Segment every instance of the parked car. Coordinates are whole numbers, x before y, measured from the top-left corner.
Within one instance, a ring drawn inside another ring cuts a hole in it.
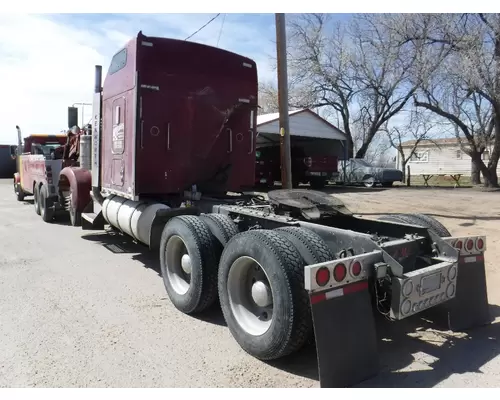
[[[403,182],[403,171],[393,168],[389,168],[377,167],[365,160],[353,158],[346,161],[344,166],[343,161],[339,161],[339,177],[336,183],[345,184],[362,184],[367,187],[372,187],[379,183],[384,187],[391,187],[394,182]]]

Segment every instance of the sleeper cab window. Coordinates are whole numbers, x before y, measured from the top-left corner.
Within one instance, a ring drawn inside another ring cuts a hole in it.
[[[127,50],[128,49],[124,48],[113,56],[109,69],[108,74],[111,75],[119,71],[125,67],[127,62]]]

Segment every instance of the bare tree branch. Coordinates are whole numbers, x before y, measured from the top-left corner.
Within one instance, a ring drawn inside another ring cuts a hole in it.
[[[498,186],[498,179],[496,169],[500,155],[500,23],[499,14],[432,14],[416,18],[427,21],[430,29],[413,31],[413,38],[419,37],[426,41],[426,51],[433,55],[436,45],[427,39],[442,38],[448,48],[446,55],[439,67],[421,86],[416,92],[414,105],[428,110],[448,121],[456,128],[457,136],[463,149],[471,158],[473,170],[478,174],[473,180],[479,181],[480,170],[487,186]],[[487,167],[483,162],[482,155],[485,149],[492,148]]]
[[[341,126],[349,139],[351,152],[358,138],[362,138],[356,152],[356,157],[364,157],[374,139],[381,130],[382,126],[405,108],[420,83],[418,79],[410,79],[409,73],[419,59],[419,46],[401,46],[399,37],[386,28],[391,25],[389,20],[395,18],[393,15],[359,14],[347,22],[332,22],[328,16],[323,14],[303,14],[289,20],[290,40],[290,50],[289,69],[292,81],[302,86],[309,94],[300,99],[291,100],[291,104],[310,107],[324,106],[336,110],[343,121]]]

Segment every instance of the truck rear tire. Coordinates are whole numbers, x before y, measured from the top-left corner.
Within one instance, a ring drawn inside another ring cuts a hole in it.
[[[39,196],[40,203],[40,207],[41,215],[42,219],[46,222],[52,222],[55,213],[54,204],[53,200],[49,196],[48,189],[47,191],[47,186],[43,185],[39,190],[40,198]]]
[[[297,249],[307,265],[335,260],[335,257],[321,237],[311,230],[299,227],[283,227],[275,230],[288,239],[295,247]]]
[[[323,239],[317,234],[311,230],[299,227],[283,227],[275,230],[288,239],[294,246],[298,250],[306,265],[310,265],[334,260],[336,258]],[[311,331],[307,333],[307,341],[313,342],[314,338],[312,326],[312,321],[311,323]]]
[[[407,221],[405,221],[398,217],[402,214],[391,214],[387,215],[384,215],[378,218],[378,220],[382,221],[386,221],[391,222],[398,223],[409,224],[407,223],[414,224]]]
[[[174,306],[183,313],[190,314],[199,313],[212,305],[217,300],[217,279],[218,261],[216,255],[216,246],[215,239],[207,225],[200,217],[190,215],[174,217],[165,225],[160,242],[160,258],[161,272],[167,293]]]
[[[309,298],[304,288],[304,268],[306,264],[298,251],[286,236],[277,231],[263,230],[258,229],[240,233],[232,238],[223,251],[219,266],[218,282],[220,303],[226,322],[231,333],[243,350],[255,357],[262,360],[276,359],[295,352],[305,344],[312,329],[312,319]]]
[[[37,215],[41,215],[40,202],[40,194],[39,185],[34,185],[33,192],[34,201],[34,205],[35,211]]]
[[[410,214],[405,214],[411,217],[422,226],[429,229],[433,230],[435,233],[441,237],[448,237],[452,236],[452,235],[445,226],[438,221],[438,220],[431,216],[425,214],[415,213]]]
[[[200,217],[205,223],[208,227],[212,233],[221,245],[221,249],[227,244],[232,237],[239,233],[238,227],[230,217],[226,215],[220,214],[202,214]]]
[[[447,230],[447,228],[434,218],[424,214],[393,214],[391,215],[387,215],[379,218],[379,220],[383,220],[393,222],[413,225],[420,226],[431,230],[439,236],[442,237],[449,237],[453,235]]]
[[[25,197],[25,195],[21,187],[20,183],[16,183],[14,179],[14,193],[15,191],[17,201],[23,201]]]

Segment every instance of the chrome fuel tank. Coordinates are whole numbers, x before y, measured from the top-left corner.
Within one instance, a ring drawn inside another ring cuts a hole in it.
[[[169,209],[169,207],[160,203],[151,203],[132,201],[116,195],[111,195],[104,200],[102,208],[103,217],[109,224],[130,236],[136,240],[149,246],[150,244],[150,230],[157,211],[163,209]]]

